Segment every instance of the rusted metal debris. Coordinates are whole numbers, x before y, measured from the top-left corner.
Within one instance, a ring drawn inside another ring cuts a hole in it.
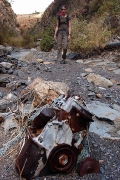
[[[91,157],[86,157],[85,159],[80,162],[79,169],[80,176],[84,176],[85,174],[92,173],[99,173],[100,171],[100,167],[97,161],[95,161],[97,160]]]
[[[60,96],[59,98],[54,99],[52,103],[49,107],[45,108],[30,122],[28,130],[28,134],[29,138],[26,140],[25,144],[22,149],[16,160],[16,167],[20,175],[27,180],[31,179],[38,176],[48,175],[54,173],[68,173],[75,167],[80,176],[82,176],[87,173],[99,173],[100,170],[98,161],[91,157],[90,156],[89,149],[87,141],[87,137],[90,124],[93,120],[92,119],[92,114],[87,110],[78,96],[68,97],[64,96]]]

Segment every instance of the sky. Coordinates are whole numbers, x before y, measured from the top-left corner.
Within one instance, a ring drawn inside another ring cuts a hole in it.
[[[14,0],[12,4],[12,8],[15,13],[18,14],[30,14],[36,12],[34,11],[40,12],[44,12],[45,10],[54,0]]]

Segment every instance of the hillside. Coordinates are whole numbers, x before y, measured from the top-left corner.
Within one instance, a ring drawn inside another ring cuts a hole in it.
[[[7,33],[9,32],[17,34],[21,33],[20,32],[18,28],[17,29],[17,24],[16,15],[12,9],[10,3],[6,0],[0,0],[0,35],[2,31],[3,33],[3,31]]]
[[[118,0],[113,0],[115,1],[109,0],[86,0],[54,0],[54,2],[50,4],[50,5],[46,10],[43,15],[41,19],[40,24],[36,23],[35,27],[30,31],[33,33],[39,30],[40,27],[43,31],[50,26],[53,19],[54,18],[56,18],[58,11],[59,13],[60,7],[63,3],[64,4],[67,6],[67,10],[73,22],[75,19],[82,20],[87,20],[89,24],[91,22],[93,18],[97,19],[97,18],[105,16],[105,25],[110,27],[111,29],[115,29],[114,33],[116,33],[120,35],[120,1]]]
[[[36,24],[40,23],[41,18],[43,13],[35,13],[37,14],[34,13],[32,14],[18,14],[17,17],[17,22],[19,25],[19,29],[20,27],[21,31],[27,31],[34,27]]]
[[[11,7],[10,3],[6,0],[0,0],[1,5],[0,8],[0,17],[1,17],[0,21],[1,25],[0,35],[2,42],[0,39],[0,44],[5,44],[6,41],[11,45],[17,46],[21,46],[26,48],[35,47],[35,43],[36,39],[43,39],[43,47],[41,48],[43,51],[47,51],[51,50],[54,45],[53,37],[56,21],[57,14],[60,10],[61,5],[65,4],[67,7],[67,13],[71,16],[72,26],[71,40],[69,44],[69,49],[72,51],[87,53],[97,49],[105,47],[106,43],[113,41],[120,36],[120,1],[118,0],[73,0],[54,0],[48,7],[43,14],[41,13],[32,14],[24,15],[15,15]],[[21,39],[10,39],[16,35],[22,35]],[[43,49],[46,45],[47,49]],[[7,38],[5,34],[9,36]]]

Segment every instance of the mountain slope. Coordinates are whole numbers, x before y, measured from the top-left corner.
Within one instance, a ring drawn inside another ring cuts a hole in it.
[[[12,9],[10,3],[6,0],[0,0],[0,29],[1,33],[3,31],[7,32],[5,31],[9,32],[10,30],[11,32],[16,34],[19,33],[19,29],[17,28],[17,24],[16,15]]]

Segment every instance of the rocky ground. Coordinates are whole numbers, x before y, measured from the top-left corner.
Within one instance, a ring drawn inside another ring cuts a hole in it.
[[[54,50],[51,52],[44,52],[32,50],[29,54],[24,57],[19,58],[16,64],[16,59],[13,58],[13,68],[6,69],[2,69],[0,75],[1,82],[0,91],[0,96],[1,100],[9,93],[11,93],[18,97],[22,89],[24,89],[28,84],[30,80],[31,83],[33,79],[39,77],[46,81],[65,82],[69,87],[69,94],[76,94],[81,96],[83,100],[87,103],[94,101],[99,101],[103,103],[107,103],[111,105],[116,105],[120,108],[120,50],[115,50],[104,52],[98,55],[84,59],[74,60],[76,59],[70,59],[69,55],[66,61],[66,64],[58,64],[56,60],[56,51]],[[97,159],[100,163],[100,174],[88,174],[81,178],[75,170],[68,174],[63,174],[50,175],[46,177],[39,177],[34,180],[48,180],[53,179],[57,180],[63,179],[72,180],[70,179],[97,180],[120,180],[120,139],[116,139],[100,138],[97,134],[90,132],[89,137],[90,144],[91,156]],[[9,180],[16,180],[21,179],[17,173],[14,166],[15,158],[19,151],[21,145],[21,141],[11,146],[7,152],[0,157],[0,179]],[[5,132],[1,122],[0,131],[0,135],[1,141],[0,148],[18,134],[19,129],[12,129],[9,131]],[[102,85],[104,84],[98,84],[94,81],[88,81],[87,76],[91,73],[98,75],[100,75],[110,81],[105,83],[103,88]],[[16,88],[10,84],[13,80],[20,84]],[[2,61],[7,57],[1,57],[0,60]],[[1,112],[2,114],[4,111],[4,107]],[[73,54],[70,55],[73,57]],[[5,86],[9,83],[9,85]]]

